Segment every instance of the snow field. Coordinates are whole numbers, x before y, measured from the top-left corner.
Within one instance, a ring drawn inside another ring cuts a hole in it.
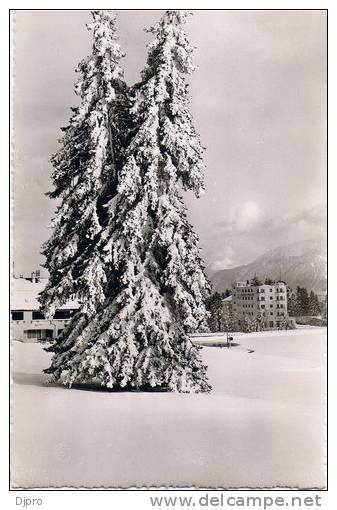
[[[140,487],[148,486],[204,487],[323,487],[325,483],[324,461],[325,379],[325,330],[261,337],[247,335],[239,340],[240,346],[233,348],[203,347],[202,353],[214,391],[209,395],[201,394],[151,393],[95,391],[48,386],[42,370],[49,362],[49,356],[39,344],[25,344],[14,342],[12,366],[13,381],[12,396],[12,483],[14,487]]]

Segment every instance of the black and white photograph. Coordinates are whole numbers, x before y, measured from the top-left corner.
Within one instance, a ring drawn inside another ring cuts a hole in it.
[[[10,313],[10,483],[13,490],[68,489],[327,490],[327,9],[256,9],[120,10],[20,9],[10,11],[12,70]]]

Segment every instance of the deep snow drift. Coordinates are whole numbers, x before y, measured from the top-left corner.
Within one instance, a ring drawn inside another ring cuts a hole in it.
[[[206,346],[201,350],[214,391],[210,395],[95,391],[48,386],[41,370],[49,364],[49,355],[37,344],[13,343],[12,360],[12,487],[139,487],[143,486],[210,487],[325,487],[325,362],[326,330],[317,328],[284,333],[270,333],[262,335],[238,335],[234,340],[241,345],[230,349]]]

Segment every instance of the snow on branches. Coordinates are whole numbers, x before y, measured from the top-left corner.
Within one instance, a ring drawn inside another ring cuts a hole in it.
[[[192,190],[198,197],[204,188],[202,150],[189,109],[189,98],[185,75],[193,71],[192,48],[183,29],[188,15],[180,11],[167,11],[158,24],[148,30],[153,36],[141,82],[129,89],[126,96],[118,63],[122,55],[115,33],[115,16],[104,11],[94,11],[91,27],[94,36],[93,55],[80,64],[81,74],[76,90],[82,99],[80,107],[76,109],[64,136],[62,148],[54,158],[54,196],[62,195],[63,201],[58,210],[53,233],[44,250],[51,275],[49,283],[40,300],[46,308],[57,305],[74,295],[80,299],[81,306],[60,340],[49,348],[54,354],[51,367],[45,371],[69,385],[81,382],[95,382],[108,387],[161,387],[176,391],[210,391],[205,368],[201,360],[199,350],[189,339],[190,332],[207,330],[207,316],[205,302],[210,290],[198,248],[198,239],[187,219],[181,190]]]
[[[45,266],[50,274],[48,285],[40,297],[41,304],[47,315],[52,315],[57,307],[63,304],[70,298],[85,294],[92,304],[86,308],[95,311],[95,303],[101,303],[106,278],[103,261],[97,248],[99,244],[104,218],[103,205],[107,195],[114,193],[115,183],[115,156],[113,150],[113,140],[119,134],[112,132],[109,117],[112,102],[124,93],[123,72],[118,62],[123,56],[117,37],[115,15],[112,11],[92,11],[92,21],[87,28],[93,32],[93,41],[92,54],[81,62],[76,70],[79,76],[74,90],[80,99],[80,106],[72,109],[73,113],[60,141],[60,149],[52,156],[54,190],[49,193],[49,197],[62,199],[52,224],[53,232],[50,238],[43,247],[43,253],[46,258]]]

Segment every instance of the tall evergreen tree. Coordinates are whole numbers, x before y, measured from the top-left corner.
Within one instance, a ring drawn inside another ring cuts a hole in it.
[[[189,97],[184,75],[193,72],[192,49],[183,30],[188,15],[179,11],[167,11],[157,25],[148,30],[156,37],[150,45],[147,64],[142,74],[142,81],[133,88],[132,113],[137,129],[126,151],[126,162],[119,175],[118,200],[111,208],[110,228],[108,236],[116,278],[112,287],[108,332],[109,342],[114,344],[109,357],[118,361],[113,363],[112,384],[139,386],[147,384],[154,386],[166,385],[175,391],[209,391],[205,368],[201,362],[198,350],[189,340],[188,333],[207,329],[207,316],[205,301],[209,294],[209,284],[205,276],[197,244],[198,240],[186,217],[186,211],[179,188],[191,189],[198,197],[203,187],[202,147],[193,125],[189,107]]]
[[[287,298],[288,306],[287,305],[289,316],[295,317],[294,316],[298,315],[297,297],[296,293],[291,290],[289,290]]]
[[[233,311],[232,307],[226,306],[223,309],[222,319],[223,329],[224,332],[233,332],[238,330],[239,329],[237,313]]]
[[[179,11],[167,11],[159,23],[149,30],[156,37],[149,47],[147,66],[142,74],[142,82],[134,87],[131,112],[135,129],[124,155],[125,163],[117,172],[117,195],[106,202],[107,222],[98,244],[93,241],[95,255],[101,259],[100,271],[92,272],[89,282],[93,288],[93,300],[89,291],[78,315],[61,342],[53,347],[55,354],[49,372],[59,378],[63,373],[65,384],[95,380],[106,387],[123,387],[164,386],[176,391],[209,391],[205,367],[201,361],[198,348],[191,343],[188,333],[207,328],[207,314],[204,303],[209,294],[209,284],[205,275],[197,244],[198,240],[187,219],[180,188],[192,190],[198,197],[203,187],[202,147],[194,128],[188,106],[188,92],[184,76],[192,72],[192,49],[183,30],[187,15]],[[96,299],[96,277],[100,296]]]
[[[56,309],[71,299],[77,299],[82,304],[69,325],[64,331],[62,339],[51,346],[49,350],[58,353],[65,351],[74,344],[74,339],[90,321],[100,304],[104,302],[107,285],[107,270],[102,247],[104,227],[108,219],[108,204],[117,193],[117,169],[121,162],[122,148],[125,124],[124,105],[126,101],[126,89],[119,61],[124,56],[119,45],[116,32],[116,16],[112,10],[91,11],[92,21],[86,26],[93,35],[92,54],[80,62],[76,70],[79,76],[75,86],[75,92],[80,100],[79,106],[72,109],[72,114],[68,126],[62,129],[64,135],[60,140],[60,149],[51,159],[54,169],[52,176],[54,190],[47,195],[61,200],[52,223],[53,232],[49,240],[44,244],[42,252],[46,259],[44,266],[48,269],[50,276],[46,287],[39,296],[41,307],[47,317],[52,317]],[[61,358],[55,354],[52,365],[47,371],[58,377],[61,369]],[[112,108],[115,114],[115,123],[109,122]]]
[[[42,307],[52,316],[56,308],[75,295],[84,303],[81,309],[82,315],[90,311],[94,312],[96,304],[103,300],[106,276],[100,254],[97,248],[103,225],[108,217],[103,204],[113,196],[116,185],[114,157],[114,141],[120,139],[117,127],[113,133],[109,121],[109,110],[118,97],[122,97],[125,86],[122,80],[123,74],[118,62],[123,55],[116,36],[115,14],[111,11],[92,11],[92,23],[87,26],[93,33],[93,48],[92,55],[81,62],[76,70],[80,75],[75,87],[75,92],[81,98],[79,107],[74,108],[68,127],[62,129],[64,133],[59,151],[52,157],[54,190],[48,194],[52,198],[60,197],[61,201],[52,224],[53,234],[42,249],[46,259],[45,266],[50,274],[49,282],[40,299]]]
[[[321,314],[320,306],[317,294],[315,294],[311,289],[309,297],[309,315],[316,316]]]
[[[223,325],[223,299],[220,293],[216,292],[210,296],[207,301],[206,305],[210,315],[208,321],[209,327],[211,332],[217,332],[222,331]]]
[[[232,293],[232,291],[230,289],[226,288],[225,292],[223,294],[223,298],[225,298],[229,297]]]
[[[307,315],[310,313],[309,310],[309,295],[307,289],[298,286],[296,294],[297,294],[297,305],[299,313],[299,315]]]

